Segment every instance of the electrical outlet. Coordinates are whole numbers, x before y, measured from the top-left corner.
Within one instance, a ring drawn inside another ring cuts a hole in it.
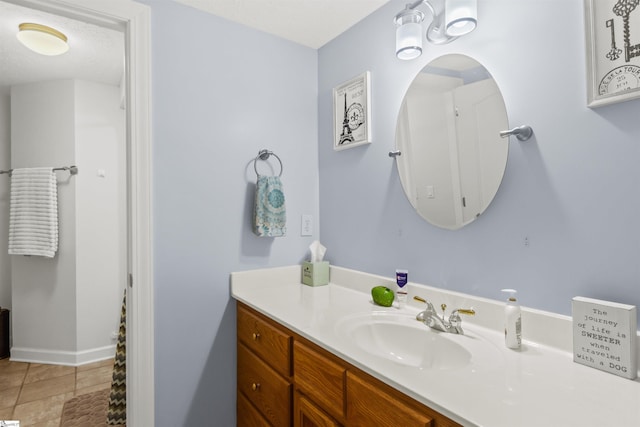
[[[301,230],[300,235],[303,236],[312,236],[313,234],[313,216],[309,214],[303,214],[301,218]]]

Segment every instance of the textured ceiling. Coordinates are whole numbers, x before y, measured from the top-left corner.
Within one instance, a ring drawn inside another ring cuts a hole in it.
[[[117,31],[0,1],[0,88],[18,84],[42,81],[73,78],[115,85],[119,85],[124,69],[124,34]],[[40,55],[29,50],[16,39],[17,26],[23,22],[33,22],[43,24],[57,29],[67,36],[70,48],[68,52],[62,55],[53,57]]]
[[[388,2],[390,0],[175,0],[175,1],[248,26],[295,42],[315,49],[319,48]]]
[[[79,21],[16,5],[0,0],[0,90],[5,90],[11,85],[42,81],[72,78],[119,85],[124,68],[124,33]],[[186,5],[313,48],[319,48],[390,0],[174,0]],[[54,57],[38,55],[20,44],[15,35],[21,22],[35,22],[58,29],[68,37],[70,49],[67,53]]]

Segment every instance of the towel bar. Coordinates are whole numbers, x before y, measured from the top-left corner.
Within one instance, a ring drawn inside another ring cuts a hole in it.
[[[78,173],[78,167],[76,166],[64,166],[66,167],[62,167],[52,168],[53,171],[64,171],[68,170],[70,173],[70,175],[77,175]],[[0,174],[8,174],[10,177],[13,170],[14,169],[9,169],[7,170],[0,170]]]
[[[264,149],[263,149],[259,151],[258,155],[254,160],[254,169],[256,173],[257,177],[259,174],[257,170],[257,160],[260,160],[267,161],[272,154],[278,161],[280,165],[280,172],[278,176],[282,176],[283,169],[283,165],[281,159],[274,152]]]

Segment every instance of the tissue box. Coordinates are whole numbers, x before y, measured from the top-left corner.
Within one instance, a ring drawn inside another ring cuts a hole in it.
[[[302,269],[302,283],[306,285],[312,286],[316,286],[327,285],[329,282],[329,261],[322,261],[320,262],[303,262]]]

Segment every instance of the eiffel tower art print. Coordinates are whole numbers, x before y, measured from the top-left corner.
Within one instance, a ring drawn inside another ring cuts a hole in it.
[[[333,89],[334,139],[333,137],[334,150],[341,150],[371,143],[370,87],[370,74],[368,71],[338,86]]]

